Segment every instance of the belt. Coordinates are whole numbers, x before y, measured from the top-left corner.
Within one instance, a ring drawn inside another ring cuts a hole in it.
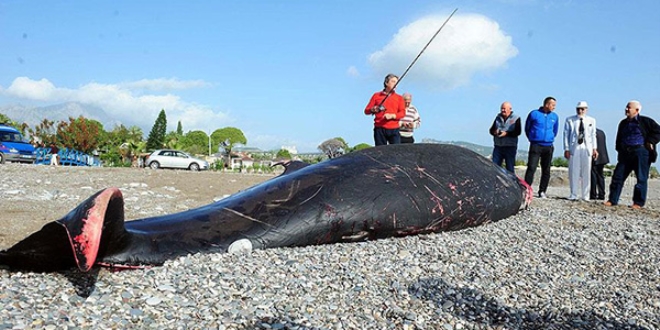
[[[644,146],[645,145],[641,144],[639,145],[635,145],[625,146],[625,150],[629,152],[634,151]]]

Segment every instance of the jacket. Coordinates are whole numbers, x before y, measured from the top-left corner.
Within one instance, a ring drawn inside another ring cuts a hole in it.
[[[606,143],[606,138],[605,134],[601,129],[597,129],[596,132],[597,145],[598,157],[594,160],[593,164],[598,165],[604,165],[609,163],[609,158]]]
[[[399,129],[399,120],[403,118],[406,113],[406,109],[403,97],[395,92],[393,90],[388,97],[386,92],[382,91],[373,94],[369,102],[365,108],[364,113],[367,115],[374,115],[374,127],[381,127],[387,129]],[[385,99],[383,105],[386,110],[372,114],[371,110],[374,106],[379,105]],[[397,116],[393,119],[388,120],[384,118],[385,113],[392,113]]]
[[[502,114],[498,114],[495,119],[489,131],[490,134],[493,135],[494,145],[500,147],[511,147],[509,146],[517,147],[518,141],[518,137],[521,133],[521,122],[518,116],[511,113],[508,118],[505,119]],[[497,131],[503,131],[507,132],[507,136],[501,137],[497,136]]]
[[[532,144],[537,144],[543,146],[552,146],[555,138],[558,132],[559,118],[557,114],[553,112],[546,113],[540,108],[531,111],[528,116],[525,123],[525,133],[531,145]]]
[[[580,144],[578,144],[580,117],[574,114],[566,119],[564,127],[563,138],[564,150],[573,154],[575,149]],[[587,116],[583,116],[584,134],[584,143],[587,149],[590,153],[598,147],[596,136],[596,121],[593,117]]]
[[[651,164],[657,160],[657,145],[660,140],[660,127],[655,120],[649,117],[638,115],[639,124],[641,132],[644,138],[644,144],[646,148],[648,143],[649,144],[653,145],[653,149],[649,151],[649,160]],[[627,118],[621,121],[618,126],[615,147],[618,153],[621,153],[627,149],[623,142],[624,137],[622,132],[627,124],[628,120]]]

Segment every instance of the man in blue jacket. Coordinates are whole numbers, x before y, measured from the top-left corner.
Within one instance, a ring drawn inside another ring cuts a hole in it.
[[[527,167],[525,177],[525,181],[531,186],[533,182],[535,173],[540,159],[541,167],[541,178],[537,195],[541,198],[547,198],[546,192],[550,177],[550,168],[554,150],[553,143],[558,132],[559,122],[559,118],[557,114],[553,112],[556,106],[556,98],[548,96],[544,99],[543,106],[538,109],[532,110],[527,117],[525,124],[525,133],[530,143]]]

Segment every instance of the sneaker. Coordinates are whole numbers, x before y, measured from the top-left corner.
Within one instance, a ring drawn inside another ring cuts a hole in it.
[[[577,197],[572,195],[568,197],[568,200],[571,201],[576,201],[577,199]]]
[[[544,199],[548,198],[547,197],[547,196],[545,192],[540,192],[539,194],[539,198]]]

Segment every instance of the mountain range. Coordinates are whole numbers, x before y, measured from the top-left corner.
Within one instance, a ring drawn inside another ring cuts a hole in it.
[[[46,118],[55,122],[63,121],[68,122],[70,117],[75,118],[82,116],[86,118],[96,120],[103,124],[105,130],[111,130],[117,125],[121,124],[121,122],[112,118],[112,116],[108,115],[103,109],[75,102],[70,102],[42,107],[26,106],[21,104],[15,105],[8,105],[0,106],[0,113],[5,115],[17,123],[26,123],[32,127],[36,126]]]

